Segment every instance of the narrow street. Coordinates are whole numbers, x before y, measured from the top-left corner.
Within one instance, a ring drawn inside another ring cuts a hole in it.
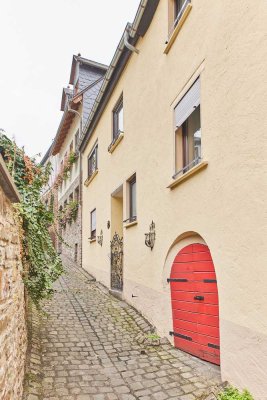
[[[45,308],[46,313],[40,319],[36,311],[32,316],[32,346],[30,356],[30,368],[27,373],[28,387],[25,396],[26,400],[114,400],[118,399],[125,400],[139,399],[150,400],[180,399],[184,400],[205,399],[220,382],[219,368],[203,362],[180,351],[167,344],[161,344],[157,346],[146,346],[139,340],[143,333],[146,338],[151,326],[133,309],[125,303],[112,297],[83,270],[72,267],[61,277],[56,286],[56,292],[52,300],[46,303]]]

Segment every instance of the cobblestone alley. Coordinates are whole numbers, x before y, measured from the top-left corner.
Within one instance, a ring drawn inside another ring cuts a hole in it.
[[[40,317],[36,311],[32,314],[32,337],[24,400],[117,400],[131,400],[135,399],[150,400],[180,399],[184,400],[205,399],[220,383],[219,369],[175,349],[169,344],[163,341],[157,346],[145,345],[140,338],[147,338],[152,328],[137,312],[125,303],[110,296],[107,290],[97,283],[84,270],[71,267],[56,284],[56,292],[52,300],[47,302],[45,306],[46,315]]]

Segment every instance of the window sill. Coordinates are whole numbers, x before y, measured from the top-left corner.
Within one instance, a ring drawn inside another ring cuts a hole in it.
[[[177,25],[173,31],[171,35],[168,40],[168,42],[165,48],[164,53],[164,54],[168,54],[168,53],[174,42],[183,25],[189,14],[192,8],[192,4],[189,3],[186,7]]]
[[[166,187],[172,190],[173,189],[180,184],[199,172],[204,169],[208,166],[208,162],[204,161],[203,161],[182,175],[177,178],[170,184]]]
[[[113,142],[109,145],[108,150],[109,153],[113,153],[113,152],[118,145],[120,143],[124,136],[124,133],[120,133],[119,135],[114,142]]]
[[[126,229],[127,229],[134,226],[138,224],[138,222],[136,219],[135,221],[127,223],[124,227]]]
[[[84,185],[88,187],[89,185],[98,173],[98,168],[92,175],[85,180]]]
[[[90,243],[95,243],[96,242],[96,238],[89,238],[89,243],[92,244]]]

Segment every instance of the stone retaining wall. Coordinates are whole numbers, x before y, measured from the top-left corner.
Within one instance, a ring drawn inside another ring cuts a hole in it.
[[[27,343],[27,339],[25,317],[25,310],[24,287],[21,274],[22,272],[22,265],[20,257],[20,250],[18,226],[14,218],[13,206],[0,186],[0,400],[18,400],[22,397],[24,373],[25,358]]]

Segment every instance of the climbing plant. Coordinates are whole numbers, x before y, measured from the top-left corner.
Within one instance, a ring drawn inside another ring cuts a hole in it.
[[[53,245],[48,231],[48,227],[53,224],[54,218],[52,207],[45,207],[41,198],[42,189],[47,185],[51,169],[51,165],[42,166],[33,158],[28,157],[25,153],[23,148],[19,148],[13,141],[3,134],[0,134],[0,150],[7,167],[13,178],[21,197],[21,202],[15,205],[16,214],[20,223],[20,231],[22,259],[24,270],[23,278],[28,292],[34,303],[39,307],[41,300],[49,297],[53,293],[53,289],[52,285],[63,272],[62,264]]]
[[[74,200],[75,201],[72,201],[68,204],[62,209],[58,211],[57,218],[56,216],[59,226],[61,226],[63,228],[65,228],[67,224],[67,222],[70,224],[77,219],[78,213],[79,205],[78,201]]]

